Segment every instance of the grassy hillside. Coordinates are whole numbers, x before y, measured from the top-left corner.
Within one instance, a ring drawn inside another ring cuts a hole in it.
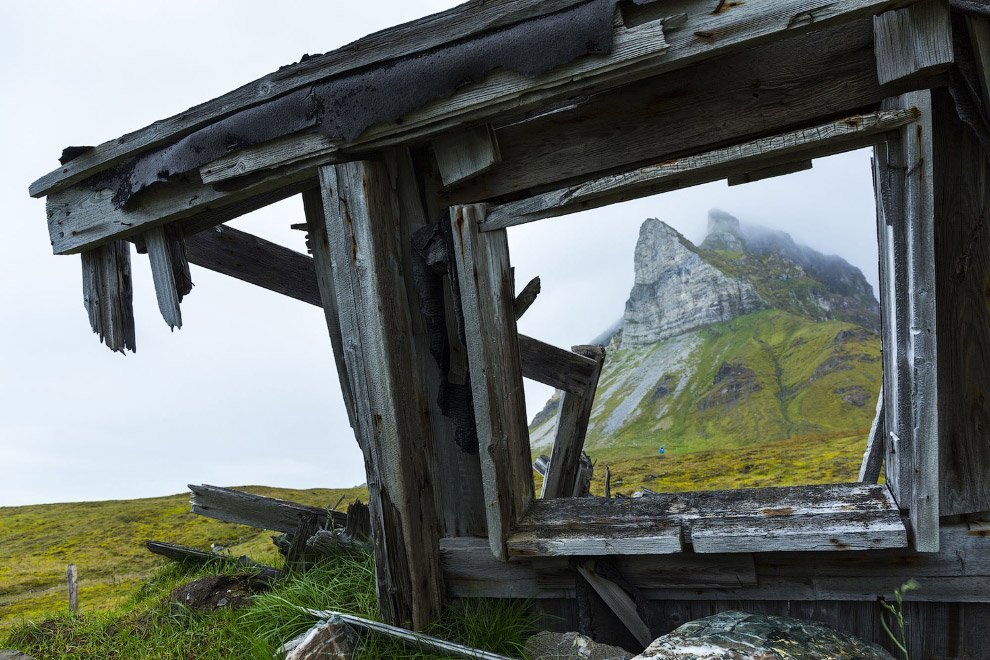
[[[128,596],[153,573],[160,560],[145,549],[141,543],[148,538],[209,549],[211,543],[229,546],[235,556],[245,554],[260,561],[272,555],[271,533],[244,526],[224,523],[189,513],[188,493],[165,497],[131,500],[38,505],[17,507],[0,507],[0,608],[0,629],[9,628],[16,620],[64,611],[67,607],[65,568],[68,563],[77,564],[80,587],[80,608],[82,612],[100,611],[115,605]],[[333,506],[343,494],[347,504],[357,498],[367,501],[367,488],[295,490],[250,486],[241,489],[251,492],[317,506]]]

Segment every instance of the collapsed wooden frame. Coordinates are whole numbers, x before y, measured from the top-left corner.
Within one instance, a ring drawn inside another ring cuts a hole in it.
[[[968,134],[943,86],[954,60],[952,19],[945,3],[863,0],[721,4],[715,12],[700,0],[618,7],[611,53],[576,60],[530,79],[506,70],[342,142],[306,130],[249,146],[142,191],[123,206],[93,178],[134,156],[324,79],[441,47],[449,39],[468,39],[580,4],[577,0],[501,0],[478,7],[469,4],[291,68],[151,127],[84,152],[31,186],[31,195],[47,196],[50,235],[56,254],[82,253],[86,302],[94,330],[116,351],[134,347],[128,239],[148,251],[161,312],[171,327],[181,326],[180,300],[186,292],[190,262],[323,307],[350,422],[367,460],[381,608],[393,621],[424,625],[438,611],[451,565],[441,558],[462,539],[485,537],[492,557],[711,552],[704,539],[727,540],[736,552],[900,547],[910,541],[917,552],[940,550],[939,516],[990,509],[990,495],[983,483],[990,461],[977,424],[945,412],[972,410],[989,351],[974,351],[973,319],[934,302],[950,300],[972,311],[979,277],[958,278],[959,267],[982,269],[965,237],[981,236],[987,156]],[[543,496],[571,495],[580,452],[603,355],[590,349],[564,351],[516,334],[512,304],[515,294],[504,228],[723,178],[739,184],[806,168],[813,158],[873,145],[882,271],[884,351],[883,453],[887,486],[868,486],[864,508],[846,501],[864,487],[833,488],[827,498],[810,489],[753,493],[754,501],[788,500],[734,516],[684,519],[661,500],[637,503],[618,517],[615,502],[535,500],[520,378],[530,377],[565,391]],[[478,451],[458,451],[457,431],[437,403],[448,374],[439,371],[410,274],[410,236],[437,221],[447,223],[457,249],[445,281],[447,312],[464,315],[464,337],[450,336],[469,368]],[[302,192],[312,258],[222,225],[227,220]],[[986,18],[965,19],[984,106],[989,102],[990,32]],[[572,512],[554,527],[544,515],[559,505]],[[590,517],[599,523],[575,536],[570,525]]]

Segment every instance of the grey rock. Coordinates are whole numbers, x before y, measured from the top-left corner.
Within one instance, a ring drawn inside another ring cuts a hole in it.
[[[32,657],[20,651],[0,649],[0,660],[35,660]]]
[[[684,624],[674,631],[659,638],[633,660],[661,659],[668,660],[895,660],[888,652],[878,645],[866,642],[817,622],[737,611],[730,611]]]
[[[333,615],[328,619],[319,623],[309,630],[286,643],[282,648],[282,652],[286,653],[285,660],[351,660],[358,657],[361,646],[360,639],[351,627],[339,616]]]
[[[727,321],[767,307],[751,284],[734,279],[703,260],[691,243],[670,226],[656,219],[648,219],[641,227],[635,253],[635,282],[626,305],[621,343],[622,348],[652,344],[705,326]]]
[[[633,654],[619,647],[606,645],[593,642],[590,638],[575,632],[562,633],[542,632],[529,638],[524,648],[525,657],[531,660],[629,660]]]

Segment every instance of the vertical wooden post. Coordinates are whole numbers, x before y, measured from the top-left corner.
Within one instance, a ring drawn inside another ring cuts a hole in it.
[[[93,330],[110,350],[122,352],[126,349],[136,351],[134,318],[133,314],[130,254],[130,243],[117,240],[81,254],[84,304]]]
[[[531,457],[514,308],[514,285],[509,259],[505,229],[479,233],[479,223],[484,219],[485,207],[481,205],[451,207],[451,219],[470,374],[482,469],[490,546],[494,557],[499,560],[507,560],[506,540],[511,526],[523,516],[534,497]]]
[[[580,460],[602,365],[605,358],[605,350],[600,346],[574,346],[571,351],[595,360],[597,367],[590,378],[585,392],[580,394],[564,391],[556,419],[554,434],[554,442],[547,471],[543,484],[541,496],[543,499],[574,496],[579,475]]]
[[[78,591],[77,568],[75,564],[69,564],[66,569],[68,588],[68,601],[69,611],[73,613],[78,612]]]
[[[398,198],[388,166],[382,162],[359,161],[320,168],[320,177],[334,287],[342,339],[343,357],[353,398],[355,430],[364,453],[370,496],[370,510],[374,540],[379,606],[385,620],[422,628],[439,614],[444,594],[439,559],[439,526],[430,479],[429,458],[434,451],[430,425],[419,412],[430,408],[411,343],[413,322],[410,311],[402,242],[403,230]]]

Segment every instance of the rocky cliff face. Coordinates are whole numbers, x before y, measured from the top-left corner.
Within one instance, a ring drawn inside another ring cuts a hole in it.
[[[673,228],[656,219],[648,219],[641,227],[635,253],[635,283],[627,302],[623,321],[621,347],[626,348],[651,344],[702,327],[729,320],[767,307],[752,285],[731,277],[702,259],[695,247]]]

